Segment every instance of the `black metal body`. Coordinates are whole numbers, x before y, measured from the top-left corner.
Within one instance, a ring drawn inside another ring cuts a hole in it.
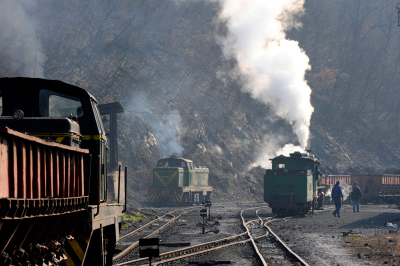
[[[0,78],[0,96],[2,104],[0,115],[0,127],[7,127],[17,131],[41,138],[45,140],[83,149],[89,150],[90,156],[84,158],[84,189],[84,195],[89,197],[85,210],[81,211],[72,219],[56,219],[58,223],[48,223],[47,230],[59,230],[64,227],[67,234],[71,233],[75,240],[66,241],[67,235],[59,235],[54,239],[48,239],[38,244],[48,246],[50,240],[65,244],[65,248],[71,252],[84,253],[83,257],[70,254],[69,259],[76,265],[111,265],[116,242],[119,237],[119,225],[121,221],[122,203],[112,204],[107,204],[107,184],[106,180],[107,164],[107,141],[96,99],[84,89],[59,81],[29,78]],[[22,110],[24,115],[23,119],[17,121],[13,117],[15,110]],[[36,218],[32,217],[24,220],[22,224],[28,228],[34,223]],[[78,251],[73,249],[74,245],[68,246],[71,241],[78,241],[82,250]],[[69,213],[59,212],[55,217],[62,217]],[[4,223],[0,218],[0,227]],[[99,245],[108,241],[108,245]],[[72,228],[70,224],[76,224]],[[20,223],[16,219],[15,223]]]

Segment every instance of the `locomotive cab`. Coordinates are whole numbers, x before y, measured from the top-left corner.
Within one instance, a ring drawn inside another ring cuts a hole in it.
[[[116,243],[119,237],[119,230],[122,219],[123,203],[117,203],[111,204],[107,202],[107,182],[106,177],[107,169],[107,140],[98,107],[98,101],[84,89],[60,81],[31,78],[0,78],[0,129],[23,139],[24,143],[9,144],[10,158],[18,161],[27,172],[15,173],[8,171],[9,179],[17,179],[13,182],[29,182],[20,186],[30,191],[21,194],[11,193],[14,188],[10,186],[10,193],[13,197],[30,195],[33,200],[54,199],[60,210],[65,209],[77,198],[78,194],[84,205],[74,209],[70,213],[80,213],[65,219],[70,214],[60,211],[52,215],[56,218],[44,216],[46,223],[52,219],[56,219],[56,226],[62,226],[64,230],[71,228],[71,235],[76,240],[66,241],[64,236],[56,240],[65,244],[64,248],[69,259],[76,265],[111,265]],[[65,150],[84,154],[78,159],[77,155],[64,155]],[[11,252],[9,247],[3,247],[0,240],[0,250]],[[0,171],[0,180],[6,171]],[[70,224],[62,225],[67,222],[76,225],[74,229]],[[0,226],[3,218],[12,219],[0,216]],[[14,141],[17,137],[10,137],[10,141]],[[44,143],[40,147],[35,143]],[[37,167],[32,160],[37,160]],[[79,251],[73,248],[80,246]],[[29,217],[33,221],[34,215]],[[0,203],[0,215],[2,211]],[[84,254],[83,257],[76,254]],[[35,230],[31,228],[29,232]]]

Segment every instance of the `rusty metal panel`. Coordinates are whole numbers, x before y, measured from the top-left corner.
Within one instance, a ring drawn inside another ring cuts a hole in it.
[[[34,198],[33,197],[33,167],[32,163],[33,163],[32,157],[33,157],[32,145],[29,144],[28,143],[26,152],[27,156],[27,168],[26,166],[27,172],[27,182],[26,189],[27,187],[26,197],[30,199]]]
[[[381,189],[384,183],[384,180],[383,175],[358,175],[352,174],[351,177],[353,181],[356,181],[361,190],[364,194],[364,197],[378,197]]]
[[[66,188],[65,183],[66,185],[65,170],[65,155],[64,151],[61,151],[60,154],[60,163],[59,167],[60,173],[60,197],[65,198],[67,194],[66,193]]]
[[[70,155],[68,152],[66,155],[66,164],[65,171],[66,181],[64,186],[65,188],[66,193],[66,197],[69,197],[70,195],[70,163]]]
[[[80,192],[80,196],[84,196],[85,194],[84,187],[85,189],[84,180],[84,164],[83,155],[80,155],[80,186],[81,190]]]
[[[345,184],[349,185],[351,182],[351,180],[350,175],[326,175],[325,178],[325,180],[323,184],[330,185],[335,185],[337,181],[340,181],[341,185],[345,185]]]
[[[75,189],[75,173],[75,155],[73,154],[71,154],[70,161],[70,195],[71,197],[75,197],[76,196]]]
[[[8,144],[8,140],[0,135],[0,188],[0,198],[9,197],[9,174],[8,167],[9,163]]]
[[[10,187],[9,185],[10,193],[9,191],[10,197],[17,197],[18,179],[18,170],[17,151],[17,145],[16,141],[12,141],[11,154],[9,155],[13,157],[12,158],[10,161],[11,165],[10,166],[11,171],[9,176],[10,178],[9,183]]]
[[[26,143],[20,142],[18,146],[19,146],[18,155],[17,153],[18,163],[18,193],[16,197],[19,198],[26,198],[26,149],[25,144]]]
[[[54,197],[58,198],[60,196],[59,191],[60,176],[59,165],[59,158],[58,151],[56,150],[54,150],[53,155],[53,173],[52,177],[53,183],[53,193]]]
[[[18,208],[10,208],[18,212],[18,210],[24,210],[25,212],[32,213],[32,209],[40,209],[42,214],[55,213],[61,213],[63,204],[59,199],[71,197],[80,197],[84,196],[84,163],[83,154],[90,152],[84,149],[74,148],[56,143],[46,141],[11,130],[0,128],[0,198],[26,199],[24,200],[35,199],[55,198],[55,201],[33,202],[17,201]],[[5,208],[0,206],[0,213]],[[41,206],[46,203],[49,206]],[[77,206],[75,202],[71,205]],[[15,215],[26,215],[16,213]]]
[[[51,148],[47,148],[46,150],[47,162],[47,169],[46,167],[47,175],[47,182],[48,182],[46,186],[47,191],[47,195],[44,196],[48,197],[49,196],[53,198],[54,197],[53,188],[54,179],[53,176],[53,154]]]
[[[47,158],[45,150],[45,148],[44,147],[39,150],[40,155],[41,171],[40,179],[41,183],[41,193],[40,197],[42,198],[46,198],[47,190],[46,192],[47,180],[47,170],[46,172],[47,164]]]
[[[75,157],[75,196],[81,196],[80,192],[81,190],[80,173],[80,156],[78,153]]]
[[[40,151],[38,146],[36,144],[33,148],[32,166],[33,168],[33,184],[32,188],[33,192],[33,198],[40,198],[41,192],[41,170],[40,155]]]
[[[382,183],[384,184],[393,185],[400,184],[399,182],[400,180],[400,176],[398,175],[383,175],[384,182]]]

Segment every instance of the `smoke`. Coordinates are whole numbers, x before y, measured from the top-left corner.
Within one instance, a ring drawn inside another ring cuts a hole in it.
[[[277,156],[282,155],[289,156],[289,154],[295,152],[295,151],[304,152],[304,150],[302,147],[291,144],[285,144],[286,140],[284,136],[280,135],[272,135],[268,137],[268,141],[264,142],[263,148],[255,162],[250,166],[250,168],[258,166],[265,168],[271,168],[271,162],[269,159],[275,158]]]
[[[6,59],[7,57],[9,65],[1,67],[7,67],[21,76],[34,77],[44,77],[44,70],[43,66],[45,61],[45,55],[43,54],[41,44],[36,33],[37,23],[29,13],[32,10],[36,7],[36,1],[32,0],[0,0],[0,52]]]
[[[129,105],[133,107],[133,114],[137,117],[142,118],[150,127],[157,143],[157,148],[164,158],[172,156],[183,156],[183,148],[180,144],[180,138],[183,134],[180,114],[178,110],[174,110],[163,114],[154,108],[155,104],[151,104],[143,94],[139,92],[134,94],[132,103]]]
[[[304,77],[307,70],[310,70],[309,60],[306,54],[299,46],[297,41],[286,39],[285,31],[293,27],[297,27],[301,25],[294,19],[304,12],[303,5],[305,0],[284,0],[276,1],[254,0],[221,0],[222,9],[220,13],[220,18],[226,25],[229,31],[225,37],[219,37],[219,41],[222,47],[225,57],[229,59],[234,58],[238,64],[238,69],[230,73],[244,82],[243,90],[250,93],[252,97],[272,107],[276,114],[290,123],[302,149],[306,148],[309,135],[309,130],[311,115],[313,111],[310,101],[311,90]],[[273,138],[269,139],[267,146],[277,151],[279,147],[270,143]]]

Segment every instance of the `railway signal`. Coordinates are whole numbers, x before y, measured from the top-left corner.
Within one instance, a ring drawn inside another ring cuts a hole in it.
[[[205,234],[205,222],[204,218],[207,217],[207,211],[206,209],[202,209],[201,211],[200,209],[200,215],[203,219],[202,232],[202,234]]]
[[[204,207],[208,207],[208,221],[211,221],[211,217],[210,208],[212,205],[211,201],[205,201],[203,202],[204,206]]]
[[[144,258],[148,257],[149,259],[149,265],[151,266],[151,259],[154,257],[159,257],[159,238],[150,238],[148,239],[139,239],[139,254],[140,258]]]

